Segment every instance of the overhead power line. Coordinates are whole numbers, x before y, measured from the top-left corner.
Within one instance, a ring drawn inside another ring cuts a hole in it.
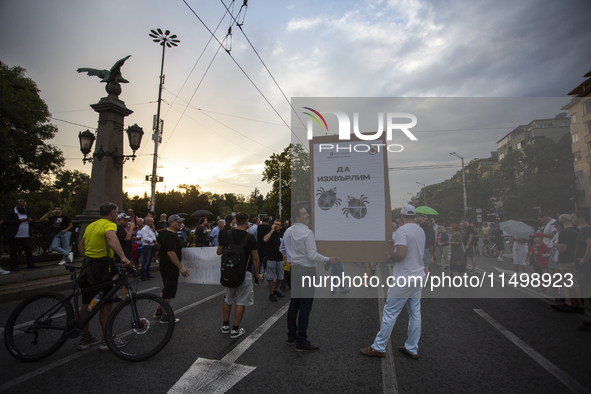
[[[259,93],[283,122],[290,130],[293,135],[301,142],[305,150],[306,146],[293,131],[290,126],[283,118],[281,115],[255,83],[228,50],[226,52],[234,62]],[[182,0],[190,10],[206,29],[214,38],[220,46],[224,46],[199,16],[191,7],[186,0]]]

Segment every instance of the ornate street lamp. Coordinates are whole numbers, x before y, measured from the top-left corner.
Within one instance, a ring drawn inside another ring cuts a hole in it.
[[[128,127],[127,133],[128,135],[129,144],[134,153],[133,156],[135,159],[135,152],[139,149],[143,135],[144,134],[143,129],[136,124],[132,126]]]
[[[96,138],[94,134],[87,129],[87,130],[83,132],[79,132],[80,151],[84,154],[83,160],[84,164],[88,161],[92,162],[92,158],[85,157],[91,152],[94,142]]]
[[[92,146],[96,138],[94,134],[88,130],[79,133],[80,149],[83,154],[84,154],[83,163],[92,162],[95,158],[101,161],[106,156],[111,157],[117,169],[121,169],[122,165],[130,158],[134,161],[136,157],[135,153],[140,147],[142,137],[144,133],[142,128],[135,124],[132,126],[128,127],[127,133],[130,147],[133,151],[133,155],[124,155],[118,152],[117,147],[111,152],[108,151],[104,152],[102,144],[94,153],[91,158],[86,156],[92,151]]]

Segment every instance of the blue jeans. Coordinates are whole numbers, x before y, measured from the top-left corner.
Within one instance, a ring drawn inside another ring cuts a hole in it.
[[[331,277],[336,276],[340,278],[341,278],[344,273],[344,263],[341,261],[331,266]],[[346,290],[343,283],[341,283],[340,290],[342,292]]]
[[[412,354],[418,354],[418,343],[420,338],[421,330],[420,300],[422,292],[422,287],[410,285],[406,287],[391,287],[388,293],[388,298],[384,307],[383,313],[383,317],[380,330],[375,339],[372,348],[379,352],[385,352],[387,343],[390,337],[397,318],[406,303],[409,315],[408,336],[404,346]]]
[[[51,250],[55,251],[61,254],[63,259],[67,259],[69,252],[69,248],[71,233],[69,230],[65,234],[61,234],[61,232],[58,232],[53,239],[51,246]]]
[[[425,248],[424,251],[423,262],[425,267],[427,267],[429,266],[430,248]]]
[[[147,279],[150,275],[150,269],[154,246],[147,245],[143,245],[141,255],[141,262],[140,279]]]

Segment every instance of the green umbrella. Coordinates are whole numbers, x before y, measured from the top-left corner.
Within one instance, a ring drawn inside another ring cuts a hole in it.
[[[438,215],[438,212],[431,208],[426,206],[421,206],[417,208],[416,207],[416,212],[419,213],[429,215]]]

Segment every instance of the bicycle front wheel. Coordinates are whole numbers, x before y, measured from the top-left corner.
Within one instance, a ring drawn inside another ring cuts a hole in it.
[[[4,341],[7,349],[12,356],[25,361],[38,361],[56,352],[67,340],[67,324],[74,319],[73,306],[68,302],[64,302],[64,296],[54,292],[47,292],[38,294],[21,302],[11,314],[6,324],[4,335]]]
[[[119,358],[129,361],[142,361],[155,355],[163,349],[169,341],[174,331],[174,312],[168,303],[161,297],[151,294],[136,295],[133,301],[129,298],[117,306],[112,312],[107,322],[106,329],[106,341],[110,350]],[[160,321],[160,317],[153,317],[157,309],[163,310],[169,317],[168,322],[163,325]],[[133,314],[136,309],[137,315]]]
[[[483,254],[488,257],[495,257],[495,252],[491,246],[489,245],[485,245],[483,249]]]

